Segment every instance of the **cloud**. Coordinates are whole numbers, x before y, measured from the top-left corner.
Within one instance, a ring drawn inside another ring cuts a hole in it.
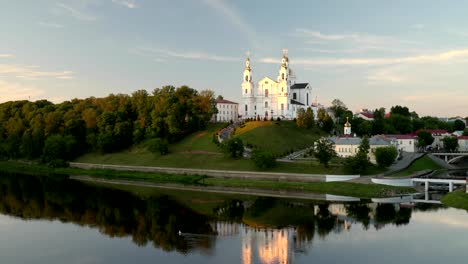
[[[0,54],[0,58],[9,58],[14,56],[11,54]]]
[[[137,8],[138,6],[134,0],[112,0],[112,2],[119,5],[124,6],[131,9]]]
[[[25,86],[21,84],[15,83],[11,83],[0,80],[0,102],[3,102],[17,100],[28,100],[28,99],[40,96],[44,94],[44,91],[35,87],[31,86]]]
[[[385,82],[396,83],[400,83],[406,79],[401,76],[400,76],[391,70],[389,69],[383,69],[374,72],[370,74],[367,78],[368,80],[376,82]]]
[[[319,31],[312,30],[301,28],[297,28],[295,32],[294,36],[306,38],[304,43],[313,45],[322,44],[327,44],[328,46],[336,44],[341,46],[345,45],[357,51],[381,50],[392,51],[409,52],[408,48],[421,43],[414,41],[403,40],[392,37],[359,33],[343,34],[326,34]]]
[[[37,23],[37,24],[44,27],[53,28],[63,28],[64,26],[59,24],[47,22],[40,21],[38,22]]]
[[[96,17],[82,12],[77,9],[65,4],[61,3],[56,3],[56,5],[73,17],[79,20],[86,21],[94,21],[98,19]]]
[[[257,33],[255,31],[252,26],[246,23],[246,19],[241,16],[237,10],[229,5],[223,0],[203,0],[203,2],[211,8],[218,14],[219,14],[224,18],[244,35],[249,39],[255,47],[262,47],[258,43],[257,37]]]
[[[414,64],[423,63],[435,63],[448,62],[468,57],[468,49],[458,49],[437,53],[420,55],[403,57],[385,57],[363,58],[329,58],[307,59],[295,59],[291,62],[298,65],[308,65],[325,66],[329,65],[333,66],[340,65],[384,65],[393,64],[416,63]],[[280,63],[278,58],[267,57],[260,59],[260,62],[267,63]]]
[[[224,56],[202,52],[182,52],[169,50],[165,49],[151,48],[140,47],[130,51],[138,55],[145,56],[156,57],[153,59],[157,61],[166,60],[160,57],[170,57],[183,59],[200,60],[214,61],[225,62],[239,62],[240,58]]]
[[[14,76],[18,78],[27,79],[53,78],[60,79],[73,79],[73,71],[40,71],[38,66],[24,66],[16,65],[0,64],[0,74],[6,74]]]
[[[456,92],[444,91],[436,92],[438,91],[434,91],[429,93],[428,92],[420,93],[415,93],[403,96],[402,96],[401,100],[409,102],[425,102],[423,103],[432,102],[440,102],[440,103],[444,102],[448,104],[454,103],[455,98],[457,102],[464,102],[468,101],[468,95],[462,92]]]

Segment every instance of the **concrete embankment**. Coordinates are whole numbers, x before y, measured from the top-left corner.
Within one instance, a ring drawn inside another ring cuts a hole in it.
[[[85,169],[106,169],[122,171],[154,172],[157,173],[180,174],[195,175],[206,175],[212,177],[257,180],[272,180],[279,181],[302,182],[314,182],[337,181],[344,181],[359,177],[359,175],[335,175],[313,174],[288,173],[268,172],[238,171],[212,170],[183,168],[161,167],[134,166],[101,164],[81,163],[71,162],[70,167]]]

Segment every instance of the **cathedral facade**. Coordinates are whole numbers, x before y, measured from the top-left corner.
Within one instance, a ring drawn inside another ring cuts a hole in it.
[[[309,107],[313,108],[315,114],[316,110],[312,105],[312,89],[308,83],[296,83],[296,76],[289,66],[289,59],[286,51],[283,51],[283,55],[277,78],[274,80],[268,77],[264,77],[255,85],[253,80],[252,71],[252,67],[249,56],[246,59],[242,85],[242,102],[239,106],[239,112],[243,119],[250,118],[262,118],[271,119],[269,118],[291,119],[295,118],[298,109],[302,108],[306,110]]]

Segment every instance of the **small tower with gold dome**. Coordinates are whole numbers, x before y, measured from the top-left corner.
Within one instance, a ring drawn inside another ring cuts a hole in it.
[[[347,136],[351,135],[352,131],[351,133],[351,124],[349,123],[349,119],[347,116],[347,120],[345,124],[344,125],[344,135],[348,135]]]

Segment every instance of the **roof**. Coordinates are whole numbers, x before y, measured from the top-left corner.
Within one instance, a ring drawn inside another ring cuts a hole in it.
[[[305,89],[308,85],[310,83],[296,83],[289,88],[291,89]]]
[[[300,105],[304,106],[304,104],[299,102],[292,99],[290,101],[291,104],[296,105]]]
[[[215,99],[215,102],[218,104],[238,104],[238,103],[223,99]]]
[[[368,118],[374,118],[374,117],[373,113],[365,112],[361,112],[359,113],[358,112],[358,116],[359,114],[363,116],[364,116]]]
[[[388,134],[384,136],[388,138],[403,139],[414,139],[417,137],[413,135],[409,135],[393,134]]]
[[[460,136],[459,135],[458,140],[468,140],[468,136]]]
[[[443,129],[420,129],[416,131],[413,133],[417,135],[417,134],[422,131],[426,131],[432,134],[440,135],[443,134],[448,134],[448,131]]]
[[[333,137],[329,139],[336,144],[334,145],[359,145],[361,142],[361,138],[357,137]],[[380,137],[373,137],[369,138],[369,145],[373,146],[380,145],[390,145],[390,142]]]

